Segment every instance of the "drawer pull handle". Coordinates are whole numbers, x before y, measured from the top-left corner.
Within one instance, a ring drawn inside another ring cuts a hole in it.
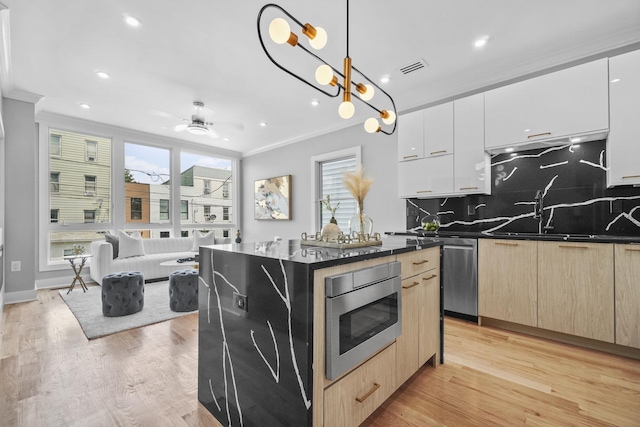
[[[423,261],[413,262],[413,265],[419,265],[424,264],[429,262],[429,260],[421,260]]]
[[[474,187],[463,187],[459,189],[460,191],[469,190],[475,190],[479,188],[476,186],[472,186]]]
[[[640,178],[640,175],[632,175],[628,176],[623,176],[622,179],[629,179]]]
[[[515,246],[518,246],[518,243],[508,242],[494,242],[495,245]]]
[[[419,156],[417,155],[411,155],[409,156],[404,156],[403,159],[407,159],[416,158]]]
[[[640,252],[640,247],[639,249],[625,248],[625,251],[636,252]]]
[[[417,193],[429,193],[433,191],[431,190],[421,190],[417,191]]]
[[[530,135],[526,138],[533,138],[541,136],[550,135],[551,135],[551,132],[545,132],[543,133],[542,133]]]
[[[418,285],[419,285],[419,282],[413,282],[412,284],[408,285],[403,285],[402,288],[405,289],[409,289]]]
[[[373,388],[369,391],[363,396],[361,397],[356,397],[356,401],[357,401],[360,403],[362,403],[372,395],[376,390],[380,388],[380,384],[376,383],[374,383]]]
[[[438,150],[440,151],[435,151],[430,153],[430,155],[441,154],[441,153],[445,153],[448,151],[446,150]]]
[[[578,249],[588,249],[588,247],[584,246],[579,246],[563,245],[559,245],[560,248]]]
[[[427,281],[437,277],[437,276],[438,275],[434,274],[429,277],[422,278],[423,281]]]

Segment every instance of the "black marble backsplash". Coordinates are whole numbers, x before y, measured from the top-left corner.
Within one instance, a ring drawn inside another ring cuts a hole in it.
[[[534,217],[536,192],[540,191],[543,197],[543,224],[551,233],[591,234],[623,236],[640,236],[640,189],[630,186],[606,188],[605,140],[592,142],[495,155],[491,160],[492,194],[430,199],[407,199],[407,230],[421,226],[421,219],[430,214],[438,214],[441,222],[441,230],[453,231],[528,232],[538,232],[540,221]]]

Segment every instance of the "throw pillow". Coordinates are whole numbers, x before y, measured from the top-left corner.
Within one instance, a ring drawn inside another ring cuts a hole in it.
[[[113,259],[117,258],[119,253],[119,240],[117,236],[115,236],[108,232],[106,232],[105,235],[105,240],[112,245],[113,251]]]
[[[119,258],[124,258],[136,256],[140,256],[145,255],[144,247],[142,237],[138,231],[129,235],[121,230],[118,231],[119,241]]]
[[[204,234],[198,230],[196,230],[193,235],[194,239],[193,245],[190,252],[198,252],[200,246],[211,245],[215,245],[215,236],[214,231],[209,231],[208,233]]]

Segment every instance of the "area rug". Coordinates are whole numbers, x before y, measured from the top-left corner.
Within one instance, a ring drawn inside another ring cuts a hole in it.
[[[92,286],[84,293],[80,287],[75,287],[73,291],[67,294],[67,288],[58,292],[77,319],[86,336],[90,340],[126,330],[156,323],[197,312],[172,312],[169,307],[169,281],[145,283],[144,306],[140,312],[125,316],[117,317],[106,317],[102,315],[101,286]]]

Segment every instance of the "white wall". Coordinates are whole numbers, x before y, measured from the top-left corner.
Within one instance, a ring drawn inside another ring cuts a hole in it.
[[[367,134],[360,123],[349,128],[244,158],[242,164],[242,236],[244,242],[271,240],[277,235],[285,239],[298,239],[301,233],[316,231],[312,229],[312,170],[310,170],[311,157],[356,146],[362,146],[362,163],[365,168],[365,175],[375,180],[364,202],[364,210],[374,221],[374,231],[382,233],[386,231],[397,231],[406,229],[405,200],[397,198],[397,132],[389,137],[383,134]],[[255,220],[253,206],[254,201],[253,188],[255,180],[269,178],[283,175],[292,175],[292,221]]]

